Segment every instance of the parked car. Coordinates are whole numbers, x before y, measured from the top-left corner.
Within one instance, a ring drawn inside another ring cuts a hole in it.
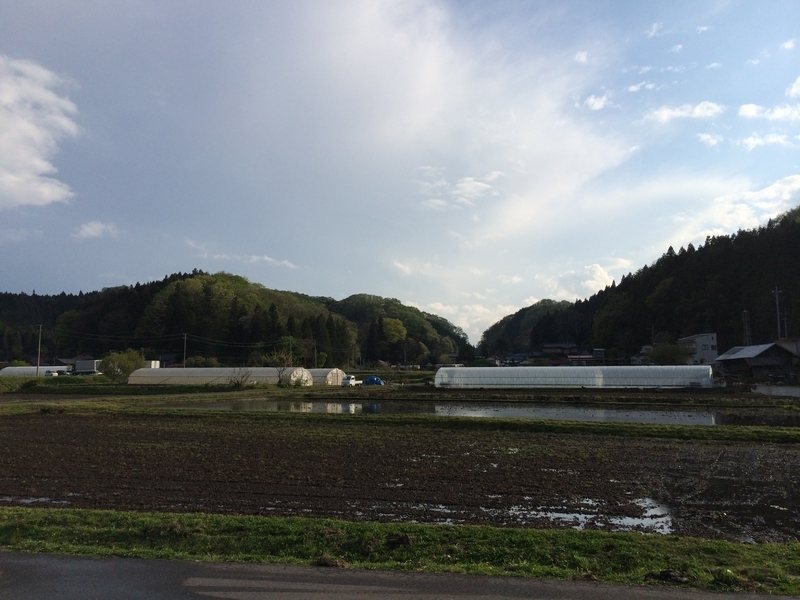
[[[374,375],[367,378],[363,381],[363,385],[365,386],[374,385],[385,385],[385,383],[382,379],[377,376],[374,376]]]

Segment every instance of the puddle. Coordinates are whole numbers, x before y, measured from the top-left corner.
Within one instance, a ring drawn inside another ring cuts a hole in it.
[[[56,504],[69,504],[69,501],[57,501],[46,497],[34,498],[15,498],[8,496],[0,497],[0,502],[18,502],[26,505],[39,503]]]

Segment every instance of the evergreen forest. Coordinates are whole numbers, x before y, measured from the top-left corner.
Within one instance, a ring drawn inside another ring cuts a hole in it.
[[[800,206],[758,228],[707,238],[701,246],[670,247],[659,259],[589,297],[573,302],[544,299],[500,320],[485,331],[476,349],[471,346],[465,332],[445,319],[402,304],[398,300],[360,293],[341,300],[270,289],[233,274],[198,271],[169,275],[162,280],[83,293],[51,295],[0,293],[0,363],[29,362],[37,353],[41,326],[42,364],[51,364],[55,358],[100,357],[112,351],[134,349],[150,360],[199,366],[261,364],[268,353],[287,349],[298,364],[314,367],[385,363],[426,364],[449,362],[456,354],[460,362],[469,363],[476,357],[531,352],[548,343],[573,343],[585,351],[604,347],[607,356],[625,361],[647,344],[671,344],[681,337],[701,333],[717,332],[720,353],[736,345],[764,343],[800,335]]]

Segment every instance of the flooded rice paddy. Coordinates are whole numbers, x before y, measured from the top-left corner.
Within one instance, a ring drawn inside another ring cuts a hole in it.
[[[703,426],[736,425],[787,427],[800,427],[800,414],[771,414],[741,413],[730,410],[723,411],[659,409],[643,407],[627,408],[551,405],[529,402],[439,402],[412,400],[392,400],[377,402],[347,402],[256,399],[162,403],[158,407],[197,410],[247,412],[254,411],[302,413],[367,415],[372,414],[417,414],[444,417],[500,418],[515,419],[637,423],[659,425],[694,425]]]

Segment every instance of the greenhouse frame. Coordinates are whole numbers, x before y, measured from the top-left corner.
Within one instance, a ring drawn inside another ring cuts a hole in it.
[[[242,383],[249,385],[260,383],[273,384],[278,384],[281,374],[280,369],[273,367],[234,367],[230,368],[139,368],[128,377],[128,384],[141,385],[227,385],[244,378]],[[292,385],[309,386],[313,385],[313,378],[309,371],[301,367],[287,367],[282,374],[285,383]]]
[[[314,386],[341,386],[342,379],[346,376],[345,372],[337,368],[313,368],[308,370],[312,376]]]
[[[546,367],[444,367],[439,369],[435,375],[434,386],[441,388],[683,388],[690,387],[711,388],[713,384],[712,368],[707,365],[683,366],[592,366]]]

